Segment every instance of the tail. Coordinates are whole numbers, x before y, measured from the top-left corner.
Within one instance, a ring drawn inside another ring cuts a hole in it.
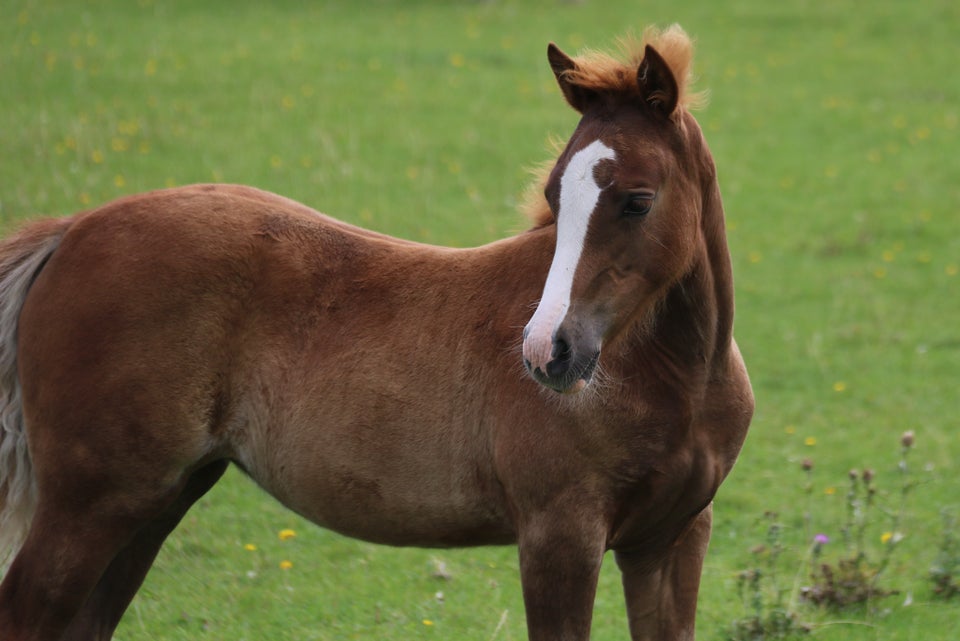
[[[17,328],[19,316],[29,289],[45,263],[57,248],[72,219],[67,218],[41,221],[30,225],[0,243],[0,569],[10,561],[26,535],[36,503],[36,489],[27,442],[21,403],[21,392],[17,369]]]

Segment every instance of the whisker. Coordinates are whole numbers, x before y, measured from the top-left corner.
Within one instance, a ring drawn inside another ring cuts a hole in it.
[[[662,248],[670,253],[674,256],[678,254],[670,247],[666,245],[658,238],[654,235],[650,233],[647,229],[641,227],[641,231],[644,235],[647,238]]]

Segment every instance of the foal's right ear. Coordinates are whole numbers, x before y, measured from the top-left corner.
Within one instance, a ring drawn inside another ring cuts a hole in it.
[[[576,110],[582,114],[594,97],[594,92],[572,82],[569,77],[571,73],[577,70],[576,62],[566,54],[555,44],[551,42],[548,46],[547,54],[548,60],[562,92],[568,103]]]

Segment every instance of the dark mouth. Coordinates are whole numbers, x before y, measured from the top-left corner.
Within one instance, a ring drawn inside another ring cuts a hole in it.
[[[581,391],[591,380],[599,360],[600,353],[596,352],[589,358],[572,364],[561,377],[550,377],[539,368],[531,369],[529,363],[526,363],[532,377],[540,384],[558,393],[572,394]]]

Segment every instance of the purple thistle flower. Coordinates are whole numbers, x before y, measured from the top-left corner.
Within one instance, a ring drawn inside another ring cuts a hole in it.
[[[829,542],[829,537],[826,535],[821,533],[814,536],[814,543],[818,545],[822,545]]]

